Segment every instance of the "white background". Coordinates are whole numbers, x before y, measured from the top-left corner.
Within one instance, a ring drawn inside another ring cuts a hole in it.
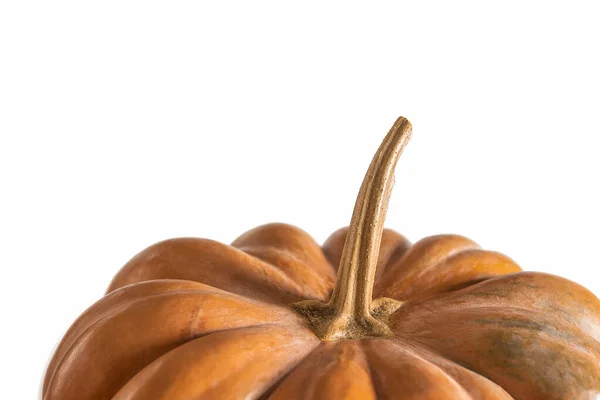
[[[4,1],[0,6],[0,216],[2,287],[3,392],[15,399],[35,398],[49,356],[71,322],[103,293],[113,275],[134,253],[163,238],[198,235],[228,242],[251,227],[275,220],[297,224],[322,242],[329,233],[348,222],[362,177],[381,139],[399,114],[411,119],[414,127],[413,139],[400,162],[387,223],[413,240],[435,233],[458,233],[471,237],[486,248],[503,251],[527,269],[563,275],[600,294],[598,246],[599,239],[600,25],[592,2],[500,2],[414,2],[410,5],[304,2],[219,2],[217,7],[193,2],[56,2]]]

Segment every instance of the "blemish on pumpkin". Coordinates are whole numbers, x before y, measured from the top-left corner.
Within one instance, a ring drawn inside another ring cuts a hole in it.
[[[492,364],[479,364],[475,370],[484,374],[489,378],[501,384],[509,377],[518,381],[532,392],[542,394],[544,399],[580,399],[581,395],[593,390],[600,390],[600,376],[593,366],[583,358],[574,353],[568,358],[565,354],[565,341],[555,341],[551,338],[546,340],[530,333],[535,332],[546,332],[554,330],[533,321],[509,321],[498,325],[511,329],[526,329],[529,333],[525,335],[512,331],[494,331],[482,337],[483,343],[488,342],[487,349],[482,345],[484,359]]]

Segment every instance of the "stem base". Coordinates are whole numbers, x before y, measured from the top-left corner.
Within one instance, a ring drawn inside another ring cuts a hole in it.
[[[402,302],[393,299],[385,298],[380,298],[372,301],[372,306],[371,313],[363,316],[338,314],[332,305],[315,300],[307,300],[295,303],[291,305],[297,312],[305,318],[310,326],[317,336],[323,340],[339,340],[360,339],[372,337],[389,337],[394,335],[387,323],[390,315],[402,306]]]

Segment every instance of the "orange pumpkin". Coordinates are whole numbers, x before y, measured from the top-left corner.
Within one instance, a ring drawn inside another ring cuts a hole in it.
[[[458,235],[431,236],[412,245],[400,233],[382,229],[396,163],[410,135],[410,123],[400,117],[386,137],[368,171],[358,197],[350,227],[335,232],[322,247],[300,229],[282,224],[269,224],[244,233],[229,246],[206,239],[172,239],[151,246],[131,259],[114,278],[107,295],[87,310],[67,331],[47,370],[43,390],[43,400],[232,399],[489,399],[559,400],[590,399],[600,393],[600,302],[591,292],[568,280],[542,273],[523,272],[508,256],[480,249],[475,242]]]

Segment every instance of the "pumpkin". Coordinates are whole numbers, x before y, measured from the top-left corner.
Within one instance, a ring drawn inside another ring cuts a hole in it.
[[[515,262],[503,254],[482,249],[474,242],[459,235],[437,235],[411,244],[404,236],[383,227],[396,163],[410,136],[411,125],[401,117],[388,133],[369,168],[361,188],[349,227],[336,231],[321,248],[306,232],[286,224],[269,224],[247,231],[229,246],[207,239],[185,238],[168,240],[151,246],[134,257],[117,273],[105,296],[81,315],[67,332],[49,364],[43,386],[43,400],[238,399],[398,399],[559,400],[590,399],[600,393],[600,302],[590,291],[570,281],[544,273],[523,272]]]

